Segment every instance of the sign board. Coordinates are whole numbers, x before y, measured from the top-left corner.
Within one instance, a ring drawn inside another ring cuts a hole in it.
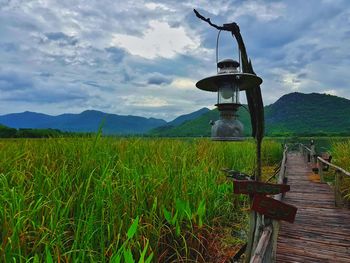
[[[270,218],[278,220],[283,220],[292,223],[294,222],[297,210],[297,208],[291,205],[283,203],[283,202],[261,195],[255,195],[253,201],[252,207],[251,209]]]
[[[268,194],[270,195],[282,193],[286,192],[290,190],[290,186],[289,185],[281,184],[273,184],[254,181],[244,180],[234,180],[234,193],[237,194],[260,194],[264,195]]]

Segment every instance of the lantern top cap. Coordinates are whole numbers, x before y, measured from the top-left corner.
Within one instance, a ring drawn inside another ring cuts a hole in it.
[[[217,67],[220,69],[227,68],[238,68],[240,66],[239,62],[236,61],[232,59],[225,59],[223,60],[222,60],[217,63]]]

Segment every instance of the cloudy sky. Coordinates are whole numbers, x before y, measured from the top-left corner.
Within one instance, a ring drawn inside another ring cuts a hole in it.
[[[203,107],[211,107],[216,101],[215,94],[197,90],[194,85],[198,80],[216,73],[215,50],[217,31],[195,17],[191,9],[195,8],[218,24],[238,22],[256,73],[263,78],[262,91],[265,105],[272,103],[284,94],[297,91],[306,93],[315,92],[326,93],[350,98],[350,0],[289,0],[285,1],[269,0],[241,0],[191,1],[167,0],[159,1],[131,0],[0,0],[0,114],[30,110],[55,115],[67,112],[76,113],[89,109],[99,110],[110,113],[162,118],[170,120],[181,114],[188,113]],[[219,58],[237,58],[237,44],[228,33],[222,35],[219,47]]]

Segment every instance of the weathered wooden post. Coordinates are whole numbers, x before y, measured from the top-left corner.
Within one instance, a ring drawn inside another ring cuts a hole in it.
[[[236,40],[239,48],[238,61],[228,60],[224,60],[219,62],[217,57],[218,74],[214,76],[203,79],[196,83],[197,87],[202,90],[218,92],[218,101],[217,105],[220,112],[220,120],[216,121],[212,127],[212,138],[215,140],[226,141],[228,140],[233,141],[243,139],[243,127],[236,119],[235,113],[241,105],[236,99],[235,93],[241,90],[245,91],[248,104],[249,112],[251,117],[252,135],[256,142],[256,164],[254,176],[256,181],[261,181],[261,145],[264,135],[264,110],[260,86],[262,79],[255,74],[250,60],[248,57],[239,26],[235,23],[224,24],[220,26],[212,23],[210,19],[202,16],[198,11],[194,10],[196,16],[218,30],[217,45],[218,52],[218,42],[221,31],[228,31]],[[261,234],[259,231],[263,223],[262,216],[252,210],[250,218],[250,226],[249,239],[246,252],[248,260],[250,259],[253,247],[255,247]]]
[[[315,145],[313,140],[311,140],[310,147],[310,163],[313,165],[317,164],[316,163],[316,150]]]
[[[323,183],[324,183],[324,170],[323,172],[324,165],[322,161],[318,158],[317,159],[317,164],[318,170],[320,177],[320,182]]]
[[[335,182],[334,186],[335,202],[335,206],[337,207],[341,207],[342,203],[342,198],[340,188],[341,183],[342,179],[342,174],[340,170],[336,169],[335,172]]]
[[[303,152],[306,164],[307,163],[309,162],[309,153],[306,147],[303,147]]]

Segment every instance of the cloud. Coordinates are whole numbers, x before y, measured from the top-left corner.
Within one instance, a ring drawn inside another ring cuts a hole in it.
[[[45,77],[48,78],[53,76],[53,74],[48,72],[43,72],[39,73],[40,78],[41,77]]]
[[[0,90],[4,92],[7,91],[26,90],[30,89],[34,87],[34,84],[31,79],[29,75],[25,74],[21,74],[13,71],[6,71],[0,68]]]
[[[112,44],[123,48],[133,55],[140,56],[147,59],[153,59],[158,57],[173,58],[176,54],[188,52],[198,47],[199,43],[197,43],[187,35],[183,27],[174,28],[169,26],[169,24],[161,21],[153,20],[149,22],[149,27],[141,37],[123,34],[114,34]]]
[[[156,85],[168,84],[172,81],[170,77],[165,76],[158,73],[154,74],[148,78],[147,84]]]
[[[172,81],[172,87],[179,89],[188,90],[193,90],[195,87],[195,83],[197,82],[192,79],[188,78],[178,78]]]
[[[215,52],[217,31],[195,17],[191,9],[195,8],[218,25],[234,21],[238,23],[255,71],[264,81],[262,87],[263,97],[266,104],[272,103],[284,94],[296,90],[303,92],[328,92],[349,98],[350,38],[350,3],[345,0],[330,1],[302,0],[271,1],[263,0],[240,1],[236,0],[200,1],[183,1],[167,0],[153,1],[140,0],[118,1],[111,0],[91,1],[78,0],[4,1],[0,2],[0,114],[28,110],[54,114],[66,112],[80,112],[87,109],[93,109],[120,114],[129,114],[172,119],[178,115],[216,104],[216,95],[199,90],[194,86],[198,80],[216,73]],[[230,34],[222,32],[218,49],[220,58],[238,58],[236,43]]]
[[[169,104],[166,99],[164,99],[154,96],[143,96],[132,95],[125,97],[121,97],[127,106],[136,107],[154,108],[165,107],[163,106],[168,106]]]
[[[145,3],[145,7],[151,10],[162,10],[171,11],[175,11],[175,10],[170,8],[164,4],[152,2],[148,2],[150,3]]]
[[[253,1],[244,1],[240,7],[235,9],[234,14],[235,17],[246,16],[251,16],[255,18],[260,21],[272,21],[284,16],[287,12],[287,7],[284,3],[280,2],[273,2]]]
[[[337,95],[337,91],[333,89],[331,90],[326,90],[321,93],[332,95]]]
[[[54,103],[69,102],[89,99],[89,92],[78,84],[70,83],[66,83],[62,84],[58,83],[50,73],[41,73],[36,76],[33,76],[27,72],[0,71],[0,89],[1,91],[0,100],[10,102],[16,101],[16,102],[39,103],[49,104]],[[42,79],[43,76],[46,79]]]
[[[48,32],[50,33],[45,33],[46,38],[49,40],[55,41],[59,42],[60,45],[73,45],[73,46],[77,44],[78,42],[78,40],[73,36],[69,36],[61,32]]]
[[[113,61],[114,63],[118,63],[122,61],[122,60],[125,56],[125,51],[123,49],[115,47],[107,47],[109,48],[105,48],[109,56]]]
[[[31,90],[29,93],[28,90],[17,90],[13,92],[3,94],[2,100],[13,102],[13,101],[20,102],[39,103],[44,104],[48,104],[55,103],[55,104],[63,102],[69,102],[82,101],[88,99],[88,97],[86,94],[74,92],[74,93],[70,92],[55,90],[44,90],[38,89],[36,90]]]

